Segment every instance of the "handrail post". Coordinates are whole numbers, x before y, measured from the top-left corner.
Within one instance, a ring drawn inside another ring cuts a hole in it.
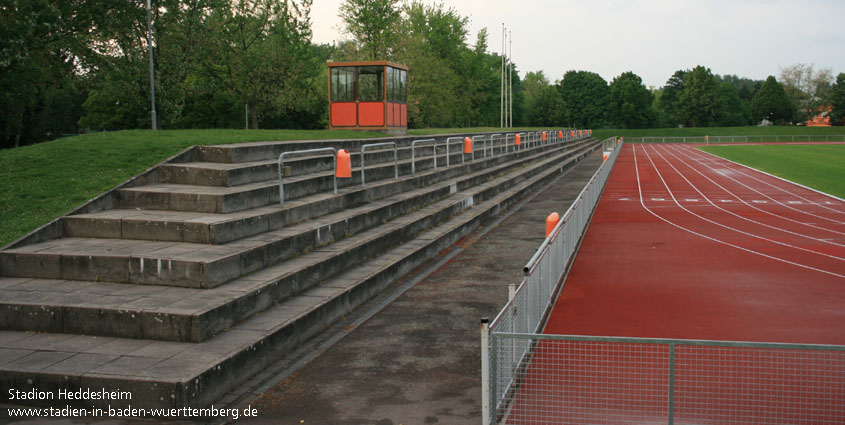
[[[491,421],[491,402],[490,379],[489,354],[489,319],[485,317],[481,319],[480,333],[481,331],[481,348],[482,392],[481,396],[482,400],[482,423],[485,425],[490,425]]]
[[[398,150],[397,146],[395,142],[384,142],[380,143],[376,143],[363,145],[361,149],[361,164],[362,182],[362,186],[365,185],[365,155],[367,148],[379,147],[384,146],[392,146],[394,153],[394,166],[395,170],[394,174],[394,178],[398,179]]]
[[[334,194],[338,194],[337,183],[337,150],[332,147],[327,147],[325,148],[311,149],[295,151],[283,152],[279,155],[278,165],[279,169],[279,179],[280,185],[279,189],[280,197],[280,205],[284,206],[285,201],[284,196],[283,178],[284,174],[284,158],[288,155],[299,155],[316,153],[327,152],[331,151],[334,164],[334,171],[333,175],[334,183]]]
[[[434,150],[434,159],[435,157],[434,165],[434,169],[436,169],[436,139],[422,139],[420,140],[416,140],[411,143],[412,149],[412,175],[415,175],[415,151],[417,144],[422,143],[426,143],[431,142],[433,146]]]

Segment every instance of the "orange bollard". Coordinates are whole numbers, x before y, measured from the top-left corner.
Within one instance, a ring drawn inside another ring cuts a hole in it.
[[[563,139],[563,133],[564,132],[560,131],[558,133],[558,139]]]
[[[578,136],[581,137],[582,135],[582,130],[579,130],[578,132]]]
[[[520,134],[516,134],[515,137],[515,144],[516,146],[520,146],[521,144],[521,138]]]
[[[469,137],[465,137],[464,142],[464,153],[467,154],[472,154],[473,150],[473,143],[471,138]]]
[[[349,153],[346,149],[342,149],[337,152],[336,178],[352,178],[351,165],[351,158]]]
[[[570,137],[574,137],[574,130],[571,130],[570,133]]]
[[[604,162],[608,159],[609,155],[609,152],[604,152],[603,155],[603,162]]]
[[[547,141],[547,135],[546,131],[543,131],[542,133],[542,137],[541,138],[543,142]]]
[[[553,212],[546,218],[546,229],[545,234],[547,239],[551,233],[557,225],[559,221],[559,215],[557,212]]]

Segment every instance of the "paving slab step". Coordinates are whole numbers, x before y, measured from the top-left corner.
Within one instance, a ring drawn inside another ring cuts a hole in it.
[[[278,174],[271,179],[228,187],[214,186],[201,186],[190,184],[162,183],[139,186],[117,190],[114,197],[114,208],[139,209],[217,213],[230,213],[278,203],[280,199]],[[331,170],[284,178],[285,201],[293,200],[313,194],[333,191],[335,182],[334,174]],[[477,169],[530,155],[534,152],[556,148],[566,143],[535,144],[533,147],[496,155],[476,157],[473,162],[463,162],[450,168],[459,170]],[[438,162],[438,168],[434,163],[434,157],[430,156],[415,160],[413,166],[410,159],[399,160],[399,176],[411,175],[414,167],[417,173],[434,169],[443,170],[443,157]],[[366,177],[369,184],[384,179],[393,179],[395,175],[394,164],[384,162],[367,167]],[[351,178],[337,179],[338,188],[354,188],[362,183],[360,168],[355,168]]]
[[[436,174],[429,172],[416,177],[408,176],[346,189],[336,198],[322,193],[288,202],[282,207],[272,205],[224,214],[184,211],[142,210],[121,208],[64,217],[62,221],[63,235],[67,237],[113,238],[213,244],[221,244],[294,224],[347,208],[364,200],[368,202],[398,193],[406,193],[419,187],[430,187],[441,179],[452,178],[457,175],[460,180],[455,183],[462,189],[466,181],[479,180],[508,168],[519,166],[533,157],[525,156],[508,162],[503,162],[506,157],[490,160],[488,164],[473,164],[442,169]],[[566,149],[574,149],[586,142],[564,145]],[[547,146],[545,150],[549,151],[563,148],[558,146]]]
[[[70,405],[89,408],[125,407],[129,404],[137,408],[160,408],[205,407],[213,403],[240,382],[259,372],[281,355],[292,350],[300,343],[318,333],[390,283],[472,231],[481,223],[507,208],[532,190],[558,176],[564,166],[553,167],[486,201],[476,203],[463,214],[428,230],[413,241],[386,251],[374,260],[278,304],[200,343],[170,342],[119,338],[11,331],[0,331],[0,375],[4,392],[9,388],[25,391],[35,388],[43,391],[74,390],[82,388],[119,388],[132,394],[131,400],[67,400]],[[33,404],[49,405],[55,402],[33,400]]]

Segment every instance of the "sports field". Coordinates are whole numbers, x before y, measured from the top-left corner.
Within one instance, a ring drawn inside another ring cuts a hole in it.
[[[845,144],[795,144],[783,145],[757,144],[755,145],[725,146],[712,146],[700,147],[705,151],[719,156],[786,179],[845,199]]]

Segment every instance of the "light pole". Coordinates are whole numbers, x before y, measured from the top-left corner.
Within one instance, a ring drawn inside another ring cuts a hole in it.
[[[146,0],[147,14],[147,41],[149,52],[149,67],[150,77],[151,99],[151,126],[152,130],[158,130],[155,94],[154,69],[153,47],[151,40],[151,0]],[[143,0],[136,0],[140,3],[143,3]]]

